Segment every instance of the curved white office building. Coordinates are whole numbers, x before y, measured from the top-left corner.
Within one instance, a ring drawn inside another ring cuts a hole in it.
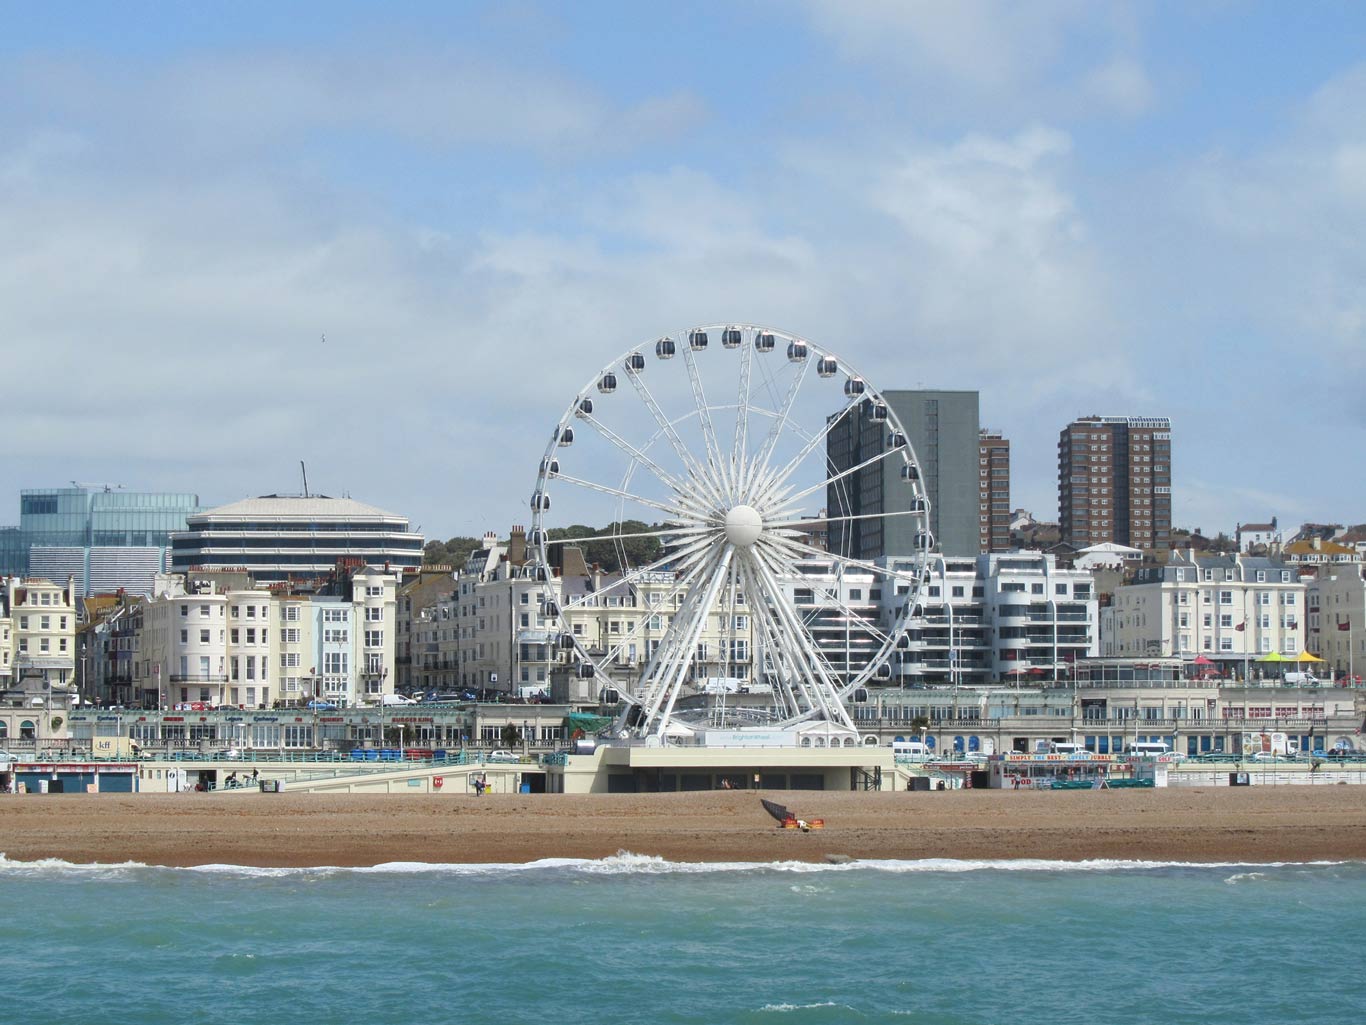
[[[410,531],[408,518],[346,498],[268,495],[232,503],[188,516],[188,530],[171,534],[173,572],[207,569],[246,569],[259,584],[319,576],[334,570],[339,560],[356,560],[360,564],[395,568],[421,566],[424,537]]]

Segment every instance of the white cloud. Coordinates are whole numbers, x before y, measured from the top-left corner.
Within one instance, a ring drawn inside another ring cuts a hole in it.
[[[1150,109],[1156,99],[1156,91],[1146,71],[1140,63],[1131,57],[1118,57],[1091,71],[1085,78],[1085,90],[1103,107],[1127,115],[1139,115]]]
[[[621,103],[555,71],[458,52],[354,50],[316,55],[267,53],[197,56],[158,66],[132,77],[119,66],[81,65],[58,59],[27,60],[8,69],[6,87],[51,116],[116,130],[118,136],[159,148],[169,135],[192,156],[301,144],[321,132],[357,132],[440,148],[485,145],[555,154],[569,161],[581,152],[623,152],[648,142],[671,138],[706,117],[701,100],[685,91],[669,88],[633,103]]]
[[[1199,227],[1199,258],[1222,265],[1242,281],[1240,300],[1269,329],[1292,339],[1295,360],[1317,360],[1366,371],[1366,295],[1361,284],[1366,278],[1366,116],[1366,64],[1333,78],[1314,94],[1287,133],[1264,147],[1245,153],[1210,153],[1182,178],[1181,214]]]
[[[973,107],[994,117],[998,110],[1073,113],[1086,108],[1129,115],[1146,112],[1154,99],[1154,88],[1134,52],[1137,18],[1127,6],[1097,5],[1078,0],[1037,0],[1027,3],[996,0],[806,0],[811,24],[832,39],[849,60],[872,66],[890,77],[913,80],[924,86],[925,114],[941,103]],[[1105,63],[1093,68],[1096,53],[1113,54]],[[1084,73],[1073,69],[1075,65],[1091,68]]]

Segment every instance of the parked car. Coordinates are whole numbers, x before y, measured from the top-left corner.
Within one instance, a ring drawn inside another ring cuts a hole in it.
[[[319,700],[312,700],[307,703],[307,709],[315,711],[333,711],[337,710],[337,705],[331,702]]]
[[[520,756],[510,750],[502,749],[498,749],[490,752],[486,760],[490,762],[505,762],[514,763],[520,761]]]

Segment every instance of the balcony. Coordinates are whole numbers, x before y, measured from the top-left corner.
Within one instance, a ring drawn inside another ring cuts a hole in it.
[[[228,674],[173,674],[169,677],[170,683],[228,683]]]

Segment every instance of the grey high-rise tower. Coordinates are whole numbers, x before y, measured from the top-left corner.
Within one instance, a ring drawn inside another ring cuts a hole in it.
[[[975,391],[882,391],[881,395],[905,430],[920,464],[924,489],[931,506],[930,528],[940,549],[948,555],[973,556],[980,551],[979,486],[980,433],[979,426],[979,394]],[[909,511],[912,494],[900,478],[900,460],[884,459],[827,486],[827,507],[830,517]],[[914,552],[917,516],[895,516],[830,523],[829,549],[863,559]],[[870,458],[886,445],[886,425],[871,420],[861,408],[845,416],[828,435],[827,450],[831,477]]]

